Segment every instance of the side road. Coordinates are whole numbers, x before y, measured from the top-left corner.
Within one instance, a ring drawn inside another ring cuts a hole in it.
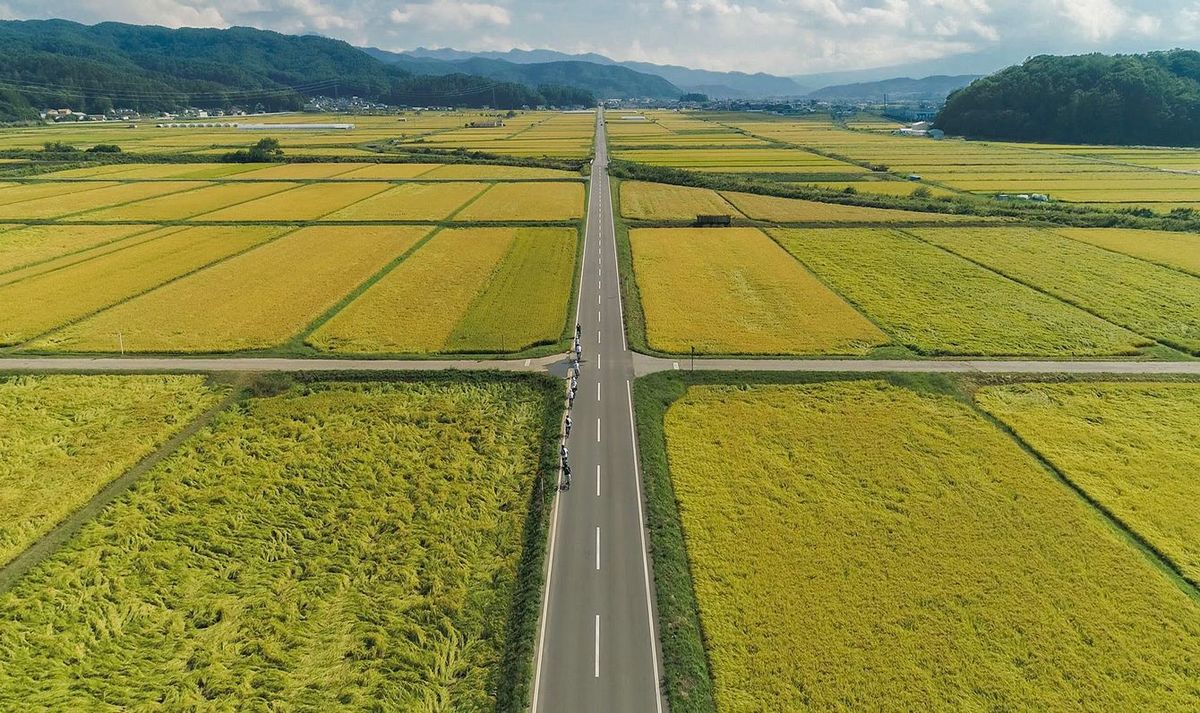
[[[0,358],[0,372],[106,371],[127,372],[165,371],[219,372],[312,371],[369,371],[480,370],[546,372],[565,376],[568,362],[567,355],[554,355],[535,359],[515,360],[421,360],[222,357],[129,357],[113,358],[61,357]],[[764,359],[695,359],[694,369],[714,371],[901,372],[920,373],[958,373],[1169,374],[1200,374],[1200,361],[1064,361],[1010,360],[878,360],[846,359]],[[631,352],[635,376],[642,376],[661,371],[693,368],[687,356],[676,359],[654,357]]]

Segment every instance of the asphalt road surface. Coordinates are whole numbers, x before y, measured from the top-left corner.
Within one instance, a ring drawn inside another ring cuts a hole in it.
[[[633,357],[625,342],[603,124],[598,116],[595,159],[593,163],[578,308],[583,356],[572,415],[573,429],[568,444],[572,481],[569,489],[560,491],[552,518],[546,586],[536,650],[532,705],[533,713],[637,713],[662,711],[659,652],[650,562],[632,419],[631,384],[634,377]]]

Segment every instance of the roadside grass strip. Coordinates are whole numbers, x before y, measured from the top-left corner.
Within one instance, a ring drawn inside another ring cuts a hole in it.
[[[1112,228],[1055,228],[1053,232],[1068,238],[1187,272],[1200,277],[1200,236],[1192,233]]]
[[[532,384],[478,381],[311,385],[253,400],[222,413],[12,587],[0,602],[0,707],[69,710],[105,708],[252,708],[492,711],[522,685],[509,657],[529,657],[526,628],[516,602],[527,587],[522,561],[531,501],[540,473],[548,398]],[[503,711],[520,710],[509,700]]]
[[[636,229],[630,231],[634,274],[645,314],[648,346],[666,353],[687,353],[693,347],[702,354],[865,354],[870,348],[889,341],[881,331],[820,282],[761,231],[751,228],[715,229],[683,228],[675,229]]]
[[[292,183],[274,182],[270,183],[224,183],[136,202],[85,213],[71,217],[71,221],[170,221],[181,220],[280,192],[300,185]]]
[[[30,226],[16,227],[0,232],[0,274],[106,244],[152,228],[144,225],[86,226],[66,228],[59,226]]]
[[[1200,608],[1192,594],[1073,491],[1042,467],[1001,431],[951,395],[915,391],[872,380],[810,384],[693,386],[667,410],[664,421],[668,457],[719,711],[873,709],[883,701],[896,710],[1075,710],[1082,702],[1099,710],[1192,711],[1200,704]]]
[[[444,350],[456,328],[485,289],[510,249],[519,232],[513,228],[464,228],[442,230],[311,334],[305,341],[316,349],[341,353],[436,353]]]
[[[510,353],[520,351],[528,347],[556,342],[564,332],[573,283],[578,233],[574,228],[519,228],[507,252],[480,293],[447,339],[444,351],[450,352],[481,352]]]
[[[489,187],[487,183],[407,183],[389,189],[325,216],[324,220],[347,220],[440,221],[446,218],[461,206]]]
[[[126,352],[223,352],[280,346],[429,232],[429,227],[312,226],[300,230],[160,288],[39,339],[28,347],[32,350],[72,352],[112,352],[118,346],[118,333]],[[229,231],[225,228],[203,228],[208,231]]]
[[[197,216],[197,220],[216,221],[282,221],[315,220],[390,188],[390,184],[379,182],[348,183],[318,183],[310,184]]]
[[[925,355],[1072,356],[1131,355],[1151,341],[1036,290],[1006,278],[934,246],[892,230],[855,228],[837,229],[775,229],[768,232],[808,268],[882,327],[895,341]]]
[[[117,205],[210,185],[204,182],[173,181],[169,182],[146,182],[117,184],[84,191],[66,191],[40,198],[0,206],[0,219],[50,219],[90,210]]]
[[[1188,383],[1091,383],[1023,384],[982,388],[975,394],[977,404],[1004,423],[1074,484],[1171,562],[1186,579],[1200,587],[1200,520],[1195,516],[1200,497],[1200,438],[1200,384]]]
[[[216,401],[219,394],[206,386],[201,376],[109,376],[48,375],[0,377],[0,480],[0,565],[4,565],[93,497],[99,490],[141,460]]]
[[[796,222],[846,222],[869,223],[919,222],[952,222],[989,220],[978,216],[931,213],[844,205],[737,192],[722,192],[723,196],[749,218],[779,223]]]
[[[969,228],[910,230],[912,234],[1088,310],[1117,324],[1181,350],[1200,354],[1200,278],[1036,229],[1010,229]]]
[[[583,215],[584,203],[584,186],[578,182],[544,182],[540,183],[497,183],[453,217],[455,221],[551,221],[580,219]]]
[[[622,181],[620,185],[620,204],[622,216],[630,219],[651,220],[694,220],[699,214],[720,214],[742,217],[741,213],[714,190],[638,181]]]
[[[43,273],[0,287],[0,345],[19,344],[56,327],[122,301],[199,268],[268,240],[281,232],[276,228],[165,228],[158,232],[159,236],[61,269]],[[115,348],[115,339],[108,342]]]

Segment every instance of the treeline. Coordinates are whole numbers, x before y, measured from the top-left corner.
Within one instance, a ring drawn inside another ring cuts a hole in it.
[[[976,138],[1074,143],[1200,146],[1200,51],[1176,50],[1138,55],[1039,56],[979,80],[951,94],[934,123],[946,133]]]
[[[186,107],[282,111],[300,109],[310,96],[353,96],[394,105],[516,108],[544,104],[594,104],[591,93],[550,84],[536,88],[464,74],[437,76],[416,75],[386,64],[341,41],[312,36],[292,36],[246,28],[217,29],[178,29],[110,23],[88,26],[61,20],[0,22],[0,121],[36,119],[38,108],[67,108],[88,113],[102,113],[117,107],[146,112],[170,111]]]

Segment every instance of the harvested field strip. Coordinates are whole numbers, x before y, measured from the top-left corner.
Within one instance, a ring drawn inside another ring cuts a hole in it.
[[[71,217],[72,221],[112,221],[135,220],[167,221],[180,220],[242,203],[296,187],[294,183],[275,182],[271,183],[249,183],[245,184],[227,183],[212,185],[194,190],[162,196],[119,206],[92,211]]]
[[[882,700],[899,710],[1072,710],[1083,700],[1102,710],[1191,711],[1200,703],[1200,610],[1195,599],[1088,504],[1028,456],[1018,445],[952,396],[910,391],[875,381],[780,385],[693,386],[667,410],[664,421],[667,454],[719,710],[739,711],[872,708]]]
[[[348,183],[322,183],[310,184],[195,217],[200,220],[223,221],[282,221],[315,220],[390,188],[388,183],[376,182]]]
[[[209,185],[204,182],[149,182],[118,184],[85,191],[72,192],[66,201],[61,194],[0,206],[0,219],[14,218],[19,220],[60,218],[64,216],[94,209],[122,204]]]
[[[1023,384],[977,390],[975,400],[984,410],[1001,420],[1075,485],[1164,556],[1192,583],[1200,587],[1200,523],[1194,510],[1200,499],[1200,481],[1196,466],[1200,461],[1200,384],[1166,383],[1084,383],[1080,384]]]
[[[19,344],[51,329],[127,299],[144,291],[274,237],[281,231],[276,228],[217,228],[163,229],[162,235],[97,258],[0,287],[0,345]]]
[[[517,230],[512,228],[464,228],[442,230],[405,260],[378,280],[365,292],[313,332],[305,341],[320,350],[343,353],[434,353],[443,350],[455,329],[487,284],[517,236]]]
[[[322,226],[303,228],[287,236],[148,293],[40,339],[29,347],[34,350],[85,352],[108,352],[114,349],[114,335],[120,332],[126,352],[223,352],[279,346],[430,231],[419,227],[344,227]]]
[[[406,183],[374,195],[323,217],[328,220],[376,220],[439,221],[445,219],[461,206],[489,187],[487,183]]]
[[[518,228],[515,238],[487,284],[448,338],[444,352],[517,352],[530,346],[556,342],[564,332],[573,283],[578,233],[572,228]]]
[[[0,206],[7,206],[18,203],[37,200],[49,197],[57,197],[114,186],[121,185],[114,182],[98,182],[76,183],[69,182],[55,183],[46,182],[42,183],[8,184],[0,189]]]
[[[1120,253],[1184,271],[1200,277],[1200,236],[1190,233],[1112,228],[1055,228],[1053,232],[1066,237]]]
[[[81,226],[65,229],[60,226],[34,226],[18,227],[0,232],[0,273],[5,273],[62,256],[76,253],[148,230],[151,226],[139,225],[127,226]]]
[[[620,185],[620,204],[622,216],[630,219],[651,220],[694,220],[699,214],[721,214],[742,217],[740,212],[714,190],[636,181],[622,181]]]
[[[926,355],[1052,356],[1093,356],[1137,353],[1137,347],[1149,344],[1148,340],[1047,295],[1013,281],[941,249],[895,231],[883,229],[777,229],[770,232],[790,253],[884,328],[894,340]]]
[[[584,188],[580,182],[545,183],[497,183],[453,218],[457,221],[550,221],[579,219],[583,216]]]
[[[517,597],[524,595],[521,567],[528,508],[540,472],[546,396],[530,384],[481,382],[313,385],[225,411],[0,598],[0,706],[64,710],[110,706],[239,707],[252,700],[311,710],[382,707],[406,710],[490,711],[522,689],[508,658],[521,652],[523,629],[510,627]]]
[[[913,229],[912,234],[1070,302],[1145,336],[1186,351],[1200,354],[1200,278],[1189,275],[1036,229],[963,228],[959,229]]]
[[[638,229],[630,231],[634,272],[646,318],[647,342],[652,349],[672,353],[686,353],[694,346],[698,352],[720,354],[864,354],[870,347],[887,342],[885,335],[809,273],[759,230],[747,228],[723,229]]]
[[[218,399],[216,392],[206,387],[201,376],[97,376],[49,375],[0,378],[0,460],[0,566],[8,562],[72,512],[83,505],[104,486],[139,461]]]
[[[774,222],[848,222],[871,223],[923,222],[947,222],[988,220],[977,216],[968,216],[843,205],[736,192],[722,192],[723,196],[749,218]]]

